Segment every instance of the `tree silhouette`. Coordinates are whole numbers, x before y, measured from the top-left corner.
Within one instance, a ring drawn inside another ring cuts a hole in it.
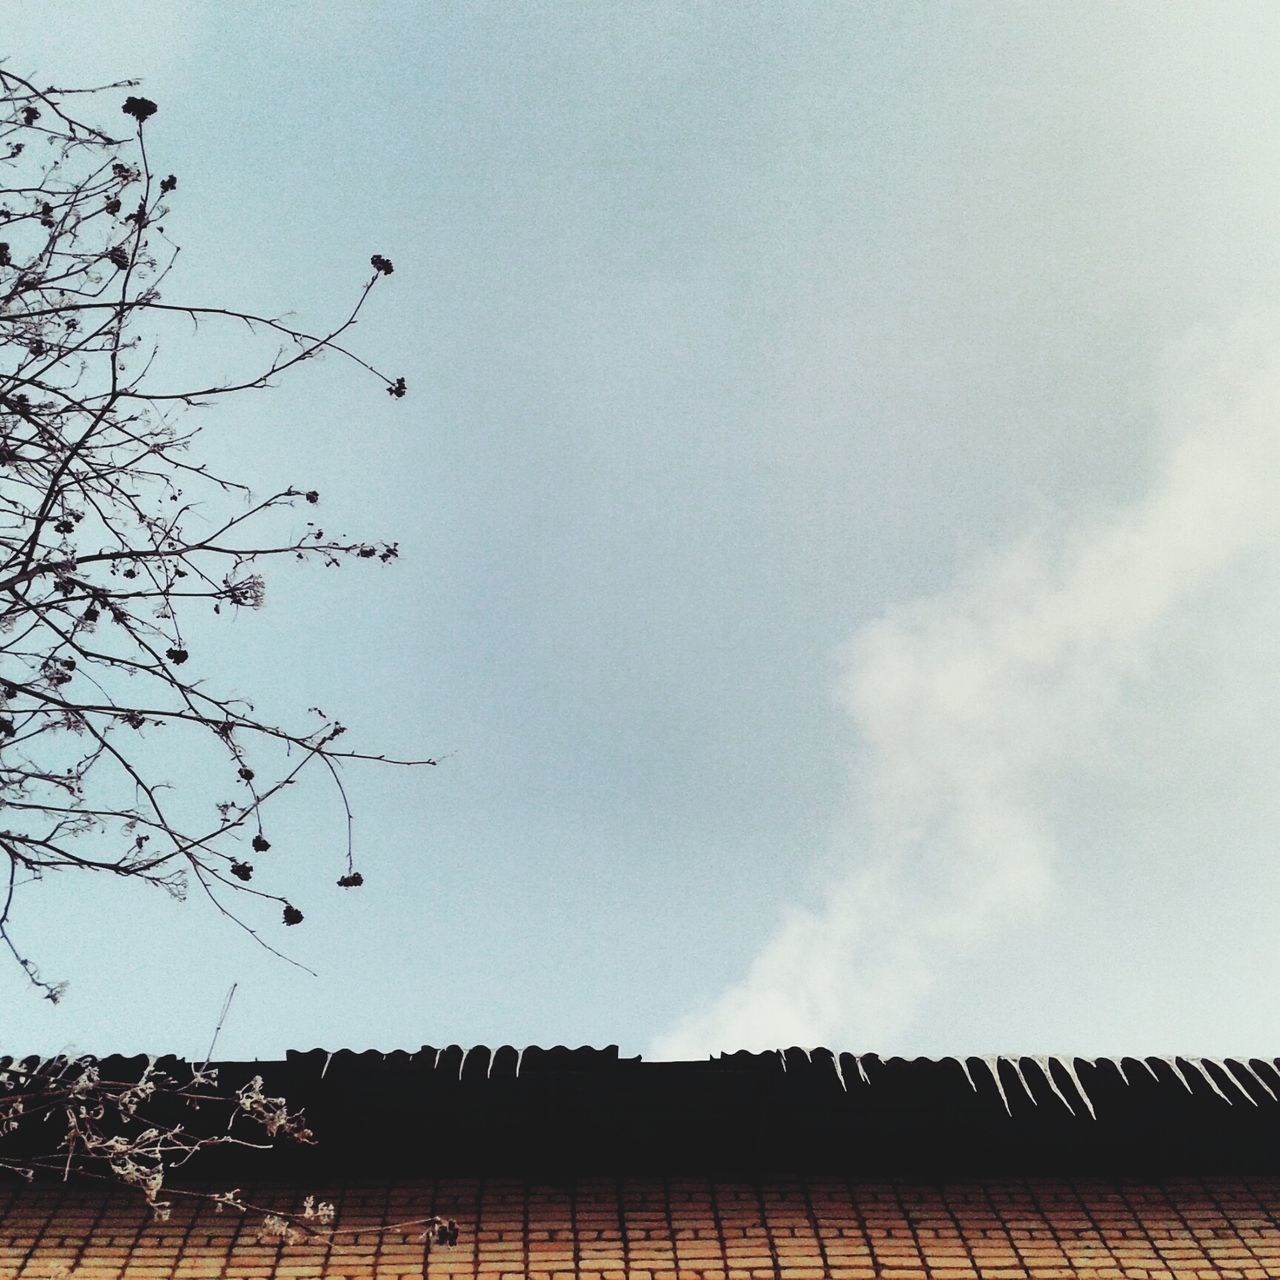
[[[339,356],[398,400],[407,388],[344,346],[347,333],[393,264],[375,253],[367,281],[339,322],[320,335],[232,307],[163,301],[178,251],[163,229],[178,179],[153,172],[146,148],[146,124],[158,108],[126,82],[85,90],[42,89],[0,67],[0,722],[0,848],[9,865],[0,892],[0,940],[38,994],[57,1002],[64,990],[22,936],[18,906],[32,886],[54,872],[124,878],[203,900],[274,951],[268,930],[301,924],[303,913],[266,873],[270,803],[301,778],[318,773],[337,793],[346,812],[346,850],[336,884],[359,887],[342,766],[355,759],[419,765],[347,748],[342,724],[313,706],[300,729],[260,719],[249,700],[222,694],[203,679],[195,618],[263,607],[266,569],[279,556],[337,566],[350,559],[392,561],[397,545],[333,537],[312,520],[318,493],[293,487],[255,499],[241,481],[212,472],[197,450],[202,406],[261,389],[318,355]],[[90,1061],[20,1064],[0,1073],[0,1132],[15,1140],[38,1119],[57,1119],[58,1139],[9,1163],[14,1167],[98,1167],[139,1186],[156,1205],[166,1169],[210,1142],[309,1137],[284,1103],[249,1089],[222,1098],[208,1069],[181,1081],[151,1068],[141,1081],[103,1081]],[[259,361],[245,377],[173,389],[158,382],[155,323],[177,315],[216,347],[220,325],[260,338]],[[173,1106],[220,1098],[237,1126],[219,1139],[195,1137]],[[298,510],[289,534],[274,516],[291,508]],[[121,137],[84,116],[119,121]],[[167,1121],[149,1118],[162,1101]]]

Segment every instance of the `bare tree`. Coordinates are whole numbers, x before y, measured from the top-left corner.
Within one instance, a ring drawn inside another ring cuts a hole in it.
[[[255,499],[240,480],[213,472],[197,450],[202,406],[257,390],[319,355],[339,356],[396,400],[406,393],[404,378],[387,376],[345,346],[346,335],[393,263],[376,253],[354,303],[327,332],[307,333],[278,318],[222,306],[162,300],[178,251],[163,229],[178,179],[153,171],[146,147],[147,122],[158,108],[126,82],[90,90],[41,89],[0,66],[0,769],[0,849],[9,864],[0,892],[0,940],[39,994],[57,1002],[64,985],[44,975],[22,934],[18,906],[33,885],[54,872],[123,878],[202,899],[274,951],[267,928],[298,925],[304,914],[280,887],[263,888],[271,803],[300,778],[317,773],[335,789],[348,818],[337,885],[359,887],[342,766],[354,759],[418,765],[346,748],[342,723],[312,707],[302,728],[259,718],[251,701],[220,693],[200,677],[199,614],[223,615],[263,606],[266,568],[280,556],[337,565],[351,559],[391,561],[397,545],[330,536],[311,519],[319,494],[293,487]],[[17,1133],[33,1115],[66,1116],[56,1155],[22,1163],[99,1164],[157,1197],[166,1165],[189,1158],[199,1144],[178,1122],[142,1123],[152,1098],[206,1102],[217,1090],[205,1070],[182,1082],[152,1072],[141,1081],[103,1082],[88,1062],[18,1066],[0,1076],[0,1132]],[[261,339],[259,363],[242,377],[173,389],[158,383],[156,333],[160,320],[175,316],[216,345],[220,324]],[[301,1120],[258,1090],[223,1098],[238,1124],[227,1141],[307,1136]],[[296,508],[291,531],[275,517]]]

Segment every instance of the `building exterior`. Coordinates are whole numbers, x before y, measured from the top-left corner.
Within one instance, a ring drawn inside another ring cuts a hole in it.
[[[0,1277],[162,1280],[167,1277],[479,1277],[496,1280],[1172,1280],[1280,1277],[1280,1074],[1270,1061],[1001,1059],[883,1060],[821,1051],[726,1055],[700,1063],[648,1063],[607,1050],[454,1048],[387,1055],[314,1051],[279,1063],[223,1064],[227,1082],[256,1073],[307,1111],[320,1144],[271,1154],[221,1152],[189,1190],[230,1190],[263,1212],[218,1212],[208,1198],[175,1196],[168,1221],[154,1221],[139,1196],[102,1182],[13,1183],[0,1201]],[[263,1230],[263,1213],[298,1211],[307,1196],[335,1205],[335,1219],[317,1234],[292,1241]],[[458,1245],[432,1248],[422,1238],[422,1222],[436,1213],[458,1221]]]

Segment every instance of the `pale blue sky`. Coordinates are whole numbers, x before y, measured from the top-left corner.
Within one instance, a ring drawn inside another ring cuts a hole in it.
[[[286,714],[317,702],[388,751],[454,753],[439,770],[358,775],[361,895],[333,889],[342,832],[329,795],[311,791],[276,821],[275,862],[309,918],[284,938],[318,981],[270,959],[199,908],[67,880],[28,895],[25,941],[72,992],[53,1010],[0,971],[0,1050],[203,1050],[230,982],[241,983],[220,1051],[271,1057],[288,1047],[615,1041],[631,1052],[824,1042],[860,1051],[1276,1051],[1280,684],[1276,679],[1280,248],[1280,14],[1270,5],[756,4],[86,3],[8,5],[5,36],[13,70],[68,84],[137,75],[161,111],[147,128],[155,165],[180,177],[170,232],[184,249],[167,297],[295,313],[319,325],[355,293],[376,250],[397,264],[358,330],[357,345],[411,386],[401,404],[334,364],[207,417],[207,448],[264,489],[280,480],[318,487],[334,525],[402,543],[395,567],[278,575],[264,611],[223,630],[210,665]]]

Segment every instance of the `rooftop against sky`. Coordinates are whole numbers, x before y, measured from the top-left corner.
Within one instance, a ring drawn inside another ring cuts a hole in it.
[[[845,10],[573,7],[247,6],[234,24],[194,6],[63,4],[67,41],[35,3],[6,14],[13,69],[70,84],[138,76],[156,102],[155,163],[183,183],[174,225],[184,294],[320,318],[376,249],[397,261],[395,296],[359,332],[417,390],[412,405],[371,407],[330,368],[209,420],[212,455],[249,463],[262,489],[305,470],[338,522],[402,544],[395,582],[285,576],[261,613],[220,634],[222,672],[265,663],[275,706],[297,708],[319,684],[359,736],[395,752],[454,753],[426,779],[368,778],[357,797],[367,882],[359,905],[317,891],[295,953],[322,976],[299,975],[169,901],[78,895],[50,881],[27,927],[58,938],[71,993],[55,1011],[5,977],[5,1050],[203,1049],[231,981],[241,982],[222,1051],[270,1057],[291,1046],[588,1040],[682,1054],[729,1046],[827,1041],[881,1050],[1251,1051],[1273,1037],[1276,703],[1277,284],[1274,11],[1263,5],[1167,13],[1094,3],[1035,13],[1001,5],[867,5]],[[281,867],[307,876],[335,816],[297,806],[275,844]]]

